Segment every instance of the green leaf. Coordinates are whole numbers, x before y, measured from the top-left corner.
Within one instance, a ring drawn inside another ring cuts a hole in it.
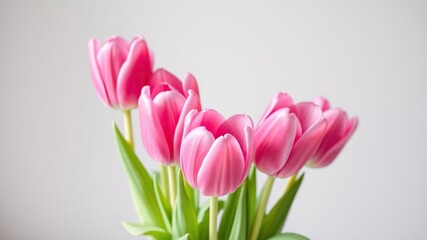
[[[193,239],[190,234],[187,233],[187,234],[179,238],[178,240],[192,240]]]
[[[236,191],[228,196],[226,201],[225,203],[223,215],[222,215],[218,233],[218,239],[229,239],[234,218],[236,211],[239,198],[241,189],[241,187],[239,187]]]
[[[196,211],[196,212],[198,211],[199,203],[199,191],[196,189],[192,188],[186,180],[184,177],[184,184],[185,190]]]
[[[252,165],[250,172],[246,181],[247,183],[247,188],[248,216],[249,217],[248,222],[248,233],[249,235],[251,231],[251,227],[253,224],[255,219],[256,213],[255,211],[257,206],[257,199],[256,195],[257,189],[256,169],[255,165]]]
[[[144,235],[147,236],[151,236],[159,240],[169,240],[171,239],[171,235],[163,229],[158,227],[146,225],[139,223],[126,222],[122,222],[123,227],[132,235],[135,236],[140,236]]]
[[[259,239],[267,239],[277,234],[282,230],[288,214],[291,207],[296,194],[304,178],[304,173],[302,175],[278,201],[273,207],[272,209],[263,219],[259,235]]]
[[[115,124],[113,125],[114,129],[116,144],[120,154],[123,166],[127,175],[130,185],[132,197],[139,217],[141,222],[146,225],[159,227],[165,230],[165,225],[162,218],[160,210],[155,197],[153,182],[147,171],[138,158]]]
[[[240,190],[240,194],[234,219],[229,239],[246,239],[247,237],[248,222],[247,215],[247,193],[246,189],[247,183],[246,181],[242,186],[242,189]]]
[[[183,177],[181,172],[179,172],[177,197],[174,208],[173,212],[172,221],[172,233],[174,238],[178,238],[188,233],[193,239],[198,239],[197,218],[196,209],[195,211],[194,206],[188,197],[185,190]]]
[[[288,232],[289,233],[284,233],[278,234],[268,239],[269,240],[310,240],[310,239],[302,235],[296,233],[292,233]]]
[[[210,205],[208,200],[199,210],[198,215],[198,221],[199,239],[208,239],[209,237],[209,223]],[[224,207],[224,201],[222,200],[218,200],[218,212],[220,212]]]
[[[159,175],[155,174],[153,178],[153,180],[155,195],[157,202],[160,208],[161,214],[166,227],[166,229],[169,233],[171,230],[171,208],[170,203],[166,198],[163,193],[159,185]]]

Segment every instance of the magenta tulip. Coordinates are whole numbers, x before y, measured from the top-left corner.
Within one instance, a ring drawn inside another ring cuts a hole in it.
[[[252,162],[253,154],[253,124],[251,118],[246,115],[234,115],[227,119],[215,110],[206,110],[201,112],[192,111],[188,114],[185,122],[183,142],[182,141],[180,160],[183,173],[188,182],[191,186],[200,190],[200,192],[206,196],[222,196],[235,191],[242,183],[246,178]]]
[[[153,74],[150,85],[143,87],[139,101],[139,108],[142,142],[149,156],[165,165],[175,164],[179,163],[179,156],[185,117],[188,112],[193,109],[200,110],[201,108],[197,83],[194,77],[190,73],[186,76],[183,83],[174,75],[163,69],[158,69]]]
[[[125,39],[115,36],[108,39],[100,46],[97,39],[91,39],[88,44],[92,79],[96,90],[102,102],[108,106],[114,108],[119,108],[125,110],[137,107],[138,100],[143,86],[148,85],[152,74],[152,69],[153,65],[152,56],[143,38],[139,36],[135,37],[129,44]]]
[[[325,133],[327,123],[322,114],[321,108],[310,102],[304,102],[295,104],[289,95],[282,93],[278,93],[270,102],[267,108],[261,118],[255,130],[255,163],[258,169],[270,176],[285,178],[293,175],[299,171],[309,159],[313,156],[319,145]]]
[[[358,124],[358,119],[355,117],[349,119],[346,112],[338,108],[330,108],[327,100],[321,97],[317,97],[313,102],[318,105],[322,108],[324,117],[327,119],[328,123],[326,133],[320,145],[312,159],[308,162],[308,166],[315,167],[324,167],[329,165],[338,155],[356,129]]]

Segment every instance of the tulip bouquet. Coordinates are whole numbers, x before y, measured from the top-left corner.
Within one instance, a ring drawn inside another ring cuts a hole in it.
[[[303,166],[318,168],[328,166],[337,156],[357,127],[357,117],[349,118],[344,110],[330,107],[328,101],[320,97],[312,101],[295,103],[289,95],[279,92],[272,98],[256,126],[248,115],[237,114],[227,118],[214,109],[202,110],[197,80],[190,73],[181,80],[163,68],[154,70],[153,54],[142,37],[137,36],[130,43],[121,37],[113,37],[106,40],[101,46],[96,39],[90,40],[88,46],[92,78],[98,96],[105,105],[122,111],[124,115],[124,135],[114,123],[114,133],[121,160],[128,177],[132,197],[139,221],[122,223],[128,232],[136,236],[146,236],[157,239],[306,239],[303,235],[282,231],[292,203],[303,180],[304,174],[298,174]],[[159,164],[159,172],[149,173],[134,152],[131,110],[138,109],[143,148],[151,158]],[[275,178],[289,178],[288,182],[281,196],[268,212],[266,207]],[[262,190],[257,191],[257,170],[268,176]],[[200,194],[210,199],[204,204],[200,204]]]

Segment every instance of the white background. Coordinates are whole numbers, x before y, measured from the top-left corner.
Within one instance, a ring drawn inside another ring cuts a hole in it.
[[[289,92],[296,101],[310,100],[317,95],[327,96],[334,106],[342,107],[352,116],[357,115],[360,120],[359,128],[337,160],[329,167],[321,170],[305,169],[306,176],[284,230],[302,233],[314,239],[425,239],[427,218],[426,104],[427,96],[427,1],[384,0],[324,1],[299,0],[255,1],[139,1],[1,1],[0,5],[0,239],[134,239],[123,230],[120,221],[137,219],[132,207],[126,178],[122,170],[112,136],[112,119],[122,125],[121,113],[104,107],[97,97],[90,78],[87,49],[87,41],[93,36],[101,40],[115,34],[130,38],[137,34],[144,35],[155,54],[157,67],[164,67],[181,77],[189,70],[198,78],[203,107],[217,109],[227,116],[236,113],[247,113],[257,121],[270,98],[278,91]],[[149,170],[157,165],[147,158],[140,142],[139,129],[136,125],[137,152]],[[285,181],[276,181],[273,200],[282,192]]]

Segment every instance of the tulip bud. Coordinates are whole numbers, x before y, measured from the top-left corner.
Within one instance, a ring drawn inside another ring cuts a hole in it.
[[[313,102],[321,107],[323,111],[324,116],[328,122],[326,133],[319,147],[314,155],[307,165],[311,167],[324,167],[329,165],[338,155],[356,129],[358,124],[358,119],[355,117],[349,119],[346,112],[340,109],[336,108],[330,108],[327,100],[321,97],[317,97]]]
[[[293,175],[299,171],[304,165],[314,154],[324,136],[327,124],[322,114],[322,110],[313,103],[305,102],[295,104],[289,95],[282,93],[278,93],[269,103],[255,130],[255,163],[258,169],[270,176],[285,178]]]
[[[163,69],[158,69],[153,74],[150,85],[143,87],[139,101],[139,108],[142,142],[149,156],[165,165],[175,164],[179,163],[179,154],[181,143],[185,117],[188,112],[193,109],[199,110],[201,109],[198,91],[197,83],[192,75],[187,75],[183,83],[174,75]]]
[[[103,103],[110,107],[125,110],[137,107],[137,102],[143,86],[148,85],[151,77],[153,64],[152,55],[146,44],[145,40],[139,36],[135,37],[129,44],[125,39],[115,36],[108,39],[100,46],[98,39],[91,39],[88,44],[88,48],[89,52],[92,80],[98,95]]]
[[[253,124],[251,118],[246,115],[234,115],[227,119],[215,110],[207,110],[199,112],[193,110],[187,115],[185,123],[183,139],[180,158],[182,171],[189,184],[193,187],[199,189],[201,193],[207,196],[222,196],[234,192],[242,183],[246,178],[252,163],[253,151]]]

